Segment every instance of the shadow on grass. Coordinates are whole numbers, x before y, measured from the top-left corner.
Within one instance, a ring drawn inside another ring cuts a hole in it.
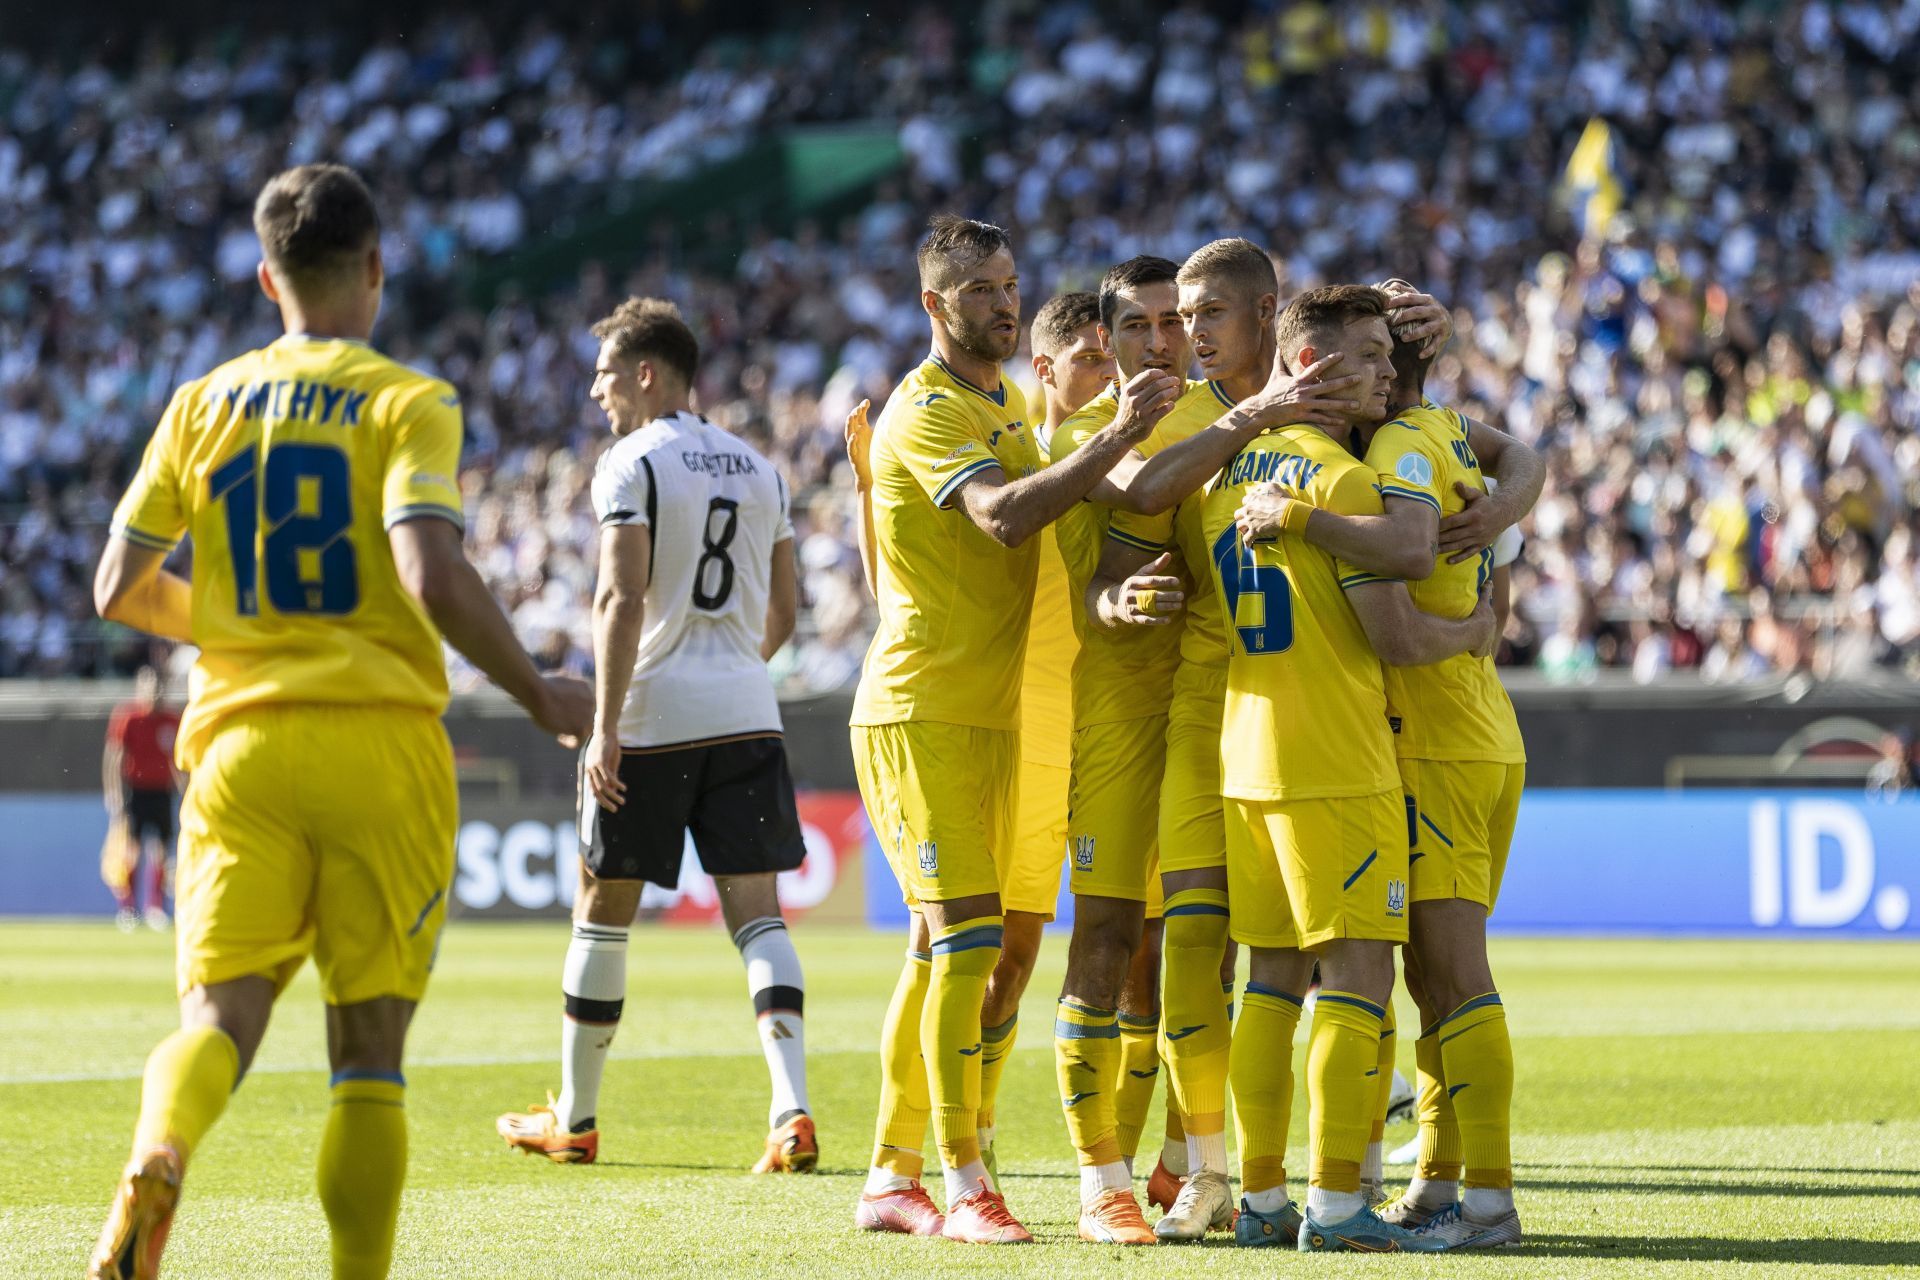
[[[1787,1194],[1817,1199],[1864,1197],[1912,1198],[1920,1194],[1920,1188],[1910,1184],[1880,1184],[1794,1183],[1787,1177],[1767,1181],[1652,1178],[1546,1178],[1520,1174],[1515,1177],[1516,1187],[1526,1190],[1596,1193],[1628,1192],[1712,1196],[1771,1197]]]
[[[1920,1267],[1920,1242],[1846,1239],[1790,1239],[1771,1242],[1718,1237],[1672,1237],[1649,1239],[1629,1239],[1558,1235],[1531,1235],[1514,1253],[1518,1255],[1612,1259],[1631,1258],[1652,1261],[1783,1263],[1885,1267]]]

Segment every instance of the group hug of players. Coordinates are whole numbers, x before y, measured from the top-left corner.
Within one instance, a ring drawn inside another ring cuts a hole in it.
[[[1069,858],[1075,920],[1053,1035],[1061,1104],[1080,1167],[1080,1237],[1103,1244],[1193,1240],[1230,1228],[1241,1245],[1372,1251],[1491,1247],[1520,1240],[1509,1157],[1512,1050],[1484,944],[1521,797],[1524,751],[1513,710],[1495,672],[1494,544],[1539,495],[1540,459],[1516,440],[1424,398],[1425,371],[1452,329],[1443,309],[1402,282],[1315,288],[1280,308],[1271,259],[1247,240],[1216,240],[1180,263],[1140,256],[1112,268],[1094,293],[1052,298],[1033,320],[1031,350],[1044,404],[1031,412],[1000,366],[1019,346],[1020,294],[1012,245],[999,227],[946,216],[935,220],[917,259],[933,353],[898,385],[872,431],[858,409],[847,434],[862,499],[861,542],[880,616],[852,713],[853,756],[868,813],[913,915],[909,950],[882,1031],[883,1078],[872,1167],[855,1216],[860,1227],[992,1244],[1028,1241],[993,1177],[997,1093],[1043,924],[1054,915],[1062,858]],[[1396,946],[1418,1010],[1419,1168],[1403,1194],[1386,1200],[1379,1149],[1396,1040],[1391,998]],[[1134,1195],[1131,1163],[1159,1065],[1169,1078],[1169,1141],[1147,1190],[1165,1214],[1150,1228]],[[1286,1173],[1295,1032],[1308,1007],[1309,1166],[1303,1207],[1290,1198]],[[944,1214],[919,1181],[929,1120],[944,1174]],[[1224,1139],[1231,1087],[1242,1195],[1235,1210]],[[1231,979],[1235,943],[1251,956],[1236,1016]]]

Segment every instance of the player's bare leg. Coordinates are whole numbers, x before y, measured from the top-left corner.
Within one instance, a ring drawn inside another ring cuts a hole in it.
[[[940,1150],[947,1195],[947,1210],[943,1233],[947,1238],[976,1243],[1023,1243],[1032,1239],[1006,1207],[980,1157],[977,1128],[980,1078],[981,1018],[987,983],[1002,950],[1003,922],[999,894],[991,893],[922,904],[931,939],[931,980],[921,1020],[921,1047],[926,1057],[935,1138]]]
[[[406,1034],[417,1004],[394,996],[327,1008],[329,1055],[332,1068],[332,1098],[320,1151],[317,1181],[321,1200],[330,1224],[334,1280],[377,1280],[388,1275],[408,1157],[402,1066]]]
[[[132,1154],[88,1267],[89,1280],[147,1280],[157,1274],[188,1161],[195,1147],[220,1116],[229,1097],[253,1059],[269,1021],[276,992],[274,981],[262,975],[189,989],[180,1001],[181,1027],[157,1045],[147,1061]]]
[[[924,914],[918,909],[911,911],[905,962],[881,1029],[882,1079],[872,1163],[854,1220],[860,1229],[929,1236],[941,1235],[945,1220],[922,1185],[923,1145],[931,1111],[927,1073],[921,1048],[920,1023],[931,978],[931,937]]]
[[[574,906],[572,934],[563,968],[562,1081],[559,1095],[522,1113],[504,1113],[496,1122],[497,1130],[510,1146],[561,1163],[592,1163],[597,1157],[599,1137],[596,1116],[604,1066],[624,1009],[629,931],[644,888],[643,881],[596,878],[582,863]]]
[[[1394,1207],[1399,1220],[1424,1224],[1455,1248],[1489,1247],[1519,1242],[1522,1231],[1512,1195],[1510,1129],[1512,1054],[1502,1005],[1495,987],[1486,950],[1486,907],[1469,899],[1415,901],[1412,907],[1408,953],[1409,986],[1419,1005],[1422,1024],[1422,1158],[1418,1174]],[[1464,1186],[1456,1207],[1449,1172],[1458,1176],[1464,1168]],[[1430,1071],[1434,1076],[1432,1106],[1427,1101]],[[1433,1152],[1427,1150],[1431,1118]]]
[[[1055,1027],[1055,1056],[1063,1109],[1080,1165],[1081,1238],[1099,1243],[1154,1244],[1133,1194],[1130,1176],[1118,1146],[1115,1100],[1120,1070],[1119,995],[1143,928],[1144,902],[1080,894],[1075,896],[1075,920]]]
[[[749,987],[772,1088],[766,1149],[753,1172],[812,1172],[818,1161],[818,1144],[807,1095],[804,1038],[804,981],[801,965],[781,914],[775,873],[715,877],[723,918],[747,968]]]
[[[1000,1079],[1017,1037],[1019,1005],[1033,973],[1047,916],[1035,912],[1008,910],[1004,914],[1002,954],[989,978],[982,1014],[982,1082],[978,1129],[983,1162],[998,1177],[993,1144],[997,1133],[997,1098]]]

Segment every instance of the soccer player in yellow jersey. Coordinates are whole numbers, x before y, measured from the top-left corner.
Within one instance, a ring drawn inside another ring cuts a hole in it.
[[[1073,795],[1069,836],[1075,924],[1055,1027],[1056,1062],[1063,1107],[1081,1167],[1081,1237],[1099,1243],[1154,1243],[1134,1197],[1116,1108],[1125,1073],[1119,996],[1143,934],[1143,914],[1157,871],[1156,821],[1173,679],[1179,660],[1183,587],[1164,557],[1129,577],[1118,596],[1133,626],[1109,628],[1075,611],[1084,644],[1074,669]],[[1115,422],[1154,412],[1160,399],[1177,392],[1172,409],[1095,492],[1057,525],[1073,592],[1084,597],[1101,560],[1116,510],[1149,510],[1198,487],[1260,424],[1209,430],[1226,408],[1208,385],[1183,378],[1192,357],[1176,304],[1176,263],[1143,255],[1109,270],[1100,292],[1102,336],[1116,358],[1122,383],[1074,416],[1054,437],[1055,452],[1064,457]],[[1138,1025],[1137,1010],[1123,1021]]]
[[[1271,483],[1317,507],[1348,516],[1382,513],[1373,475],[1344,446],[1352,426],[1383,415],[1392,373],[1384,294],[1360,285],[1307,291],[1291,303],[1277,324],[1278,355],[1292,369],[1339,351],[1343,368],[1362,376],[1347,423],[1331,430],[1296,424],[1263,435],[1234,459],[1210,492],[1203,514],[1231,648],[1221,746],[1222,786],[1247,840],[1241,857],[1229,856],[1234,924],[1274,940],[1290,937],[1318,960],[1323,980],[1310,1039],[1307,1084],[1312,1103],[1308,1203],[1297,1241],[1300,1250],[1438,1250],[1444,1242],[1380,1220],[1360,1190],[1361,1164],[1377,1099],[1378,1053],[1392,981],[1392,948],[1406,939],[1408,848],[1381,671],[1368,637],[1389,632],[1401,637],[1404,655],[1424,662],[1491,646],[1492,609],[1482,600],[1465,619],[1444,619],[1412,609],[1405,584],[1354,570],[1299,536],[1307,512],[1255,540],[1235,525],[1243,497],[1255,485]]]
[[[1078,502],[1153,423],[1117,424],[1073,456],[1041,468],[1021,392],[1001,377],[1000,364],[1017,348],[1020,288],[1008,236],[989,224],[943,215],[935,219],[918,255],[922,304],[929,317],[934,351],[895,389],[871,446],[873,541],[880,618],[851,715],[853,756],[868,813],[909,903],[923,915],[930,935],[930,975],[919,1026],[948,1203],[941,1234],[972,1243],[1014,1243],[1030,1239],[996,1190],[979,1151],[981,1021],[986,985],[1002,947],[1001,865],[1010,856],[1018,748],[1019,686],[1039,555],[1035,535]],[[919,1154],[902,1151],[894,1175],[910,1189]],[[894,1076],[912,1072],[895,1054],[883,1054],[883,1067]],[[898,1043],[897,1026],[882,1041]]]
[[[1126,626],[1139,619],[1128,577],[1144,572],[1163,546],[1175,548],[1187,587],[1186,616],[1169,715],[1157,821],[1161,880],[1166,899],[1163,1038],[1172,1089],[1186,1115],[1187,1163],[1192,1171],[1156,1232],[1165,1240],[1192,1240],[1232,1216],[1224,1128],[1229,1069],[1229,1025],[1218,976],[1228,951],[1227,834],[1220,790],[1220,741],[1228,649],[1200,513],[1205,494],[1195,492],[1161,518],[1115,513],[1089,595],[1089,617],[1100,627]],[[1198,249],[1178,271],[1174,321],[1182,324],[1207,379],[1188,388],[1214,400],[1212,431],[1244,443],[1264,428],[1296,421],[1339,425],[1356,405],[1345,396],[1358,377],[1338,374],[1337,355],[1302,370],[1297,379],[1277,370],[1273,326],[1278,283],[1267,253],[1244,239],[1226,239]],[[1237,1107],[1246,1199],[1241,1206],[1239,1238],[1244,1245],[1292,1245],[1298,1216],[1285,1195],[1284,1156],[1292,1083],[1288,1045],[1300,1010],[1298,995],[1311,964],[1291,949],[1291,940],[1244,936],[1255,949],[1242,1017],[1256,1028],[1246,1044],[1267,1046],[1263,1052],[1235,1056],[1236,1092],[1258,1093],[1266,1108]],[[1402,320],[1428,338],[1444,337],[1447,317],[1424,296],[1408,295]],[[1199,429],[1177,411],[1159,431]]]
[[[591,689],[579,680],[540,676],[463,552],[458,466],[463,427],[451,386],[394,362],[367,347],[384,285],[377,212],[361,179],[339,165],[306,165],[275,176],[260,193],[253,216],[264,254],[258,282],[280,309],[287,336],[178,388],[116,513],[94,586],[101,616],[200,647],[176,754],[191,780],[184,802],[178,885],[178,979],[182,1024],[148,1058],[132,1155],[89,1268],[90,1277],[154,1277],[188,1162],[254,1056],[277,997],[311,953],[320,971],[333,1076],[318,1173],[336,1280],[387,1275],[406,1164],[402,1052],[409,1019],[427,984],[453,870],[456,800],[451,749],[439,717],[447,702],[443,635],[557,735],[583,736],[592,721]],[[184,535],[196,548],[191,583],[161,567]]]
[[[1485,924],[1497,894],[1517,815],[1524,773],[1524,748],[1516,718],[1489,656],[1461,653],[1429,665],[1403,665],[1393,636],[1373,639],[1385,662],[1387,697],[1412,841],[1408,985],[1420,1010],[1422,1033],[1416,1047],[1420,1083],[1421,1155],[1411,1187],[1381,1216],[1406,1226],[1425,1225],[1456,1249],[1516,1243],[1522,1234],[1513,1201],[1509,1147],[1512,1058],[1503,1009],[1486,957]],[[1307,527],[1308,541],[1348,543],[1357,564],[1367,567],[1364,541],[1393,519],[1410,528],[1418,545],[1437,547],[1408,591],[1414,607],[1446,617],[1465,617],[1490,585],[1498,536],[1529,511],[1545,476],[1537,453],[1511,437],[1424,398],[1428,361],[1409,343],[1395,349],[1390,421],[1356,431],[1385,503],[1388,520],[1360,521],[1319,513]],[[1502,481],[1490,496],[1482,464]],[[1457,1194],[1464,1162],[1467,1191]]]
[[[1040,533],[1040,557],[1021,681],[1020,758],[1012,856],[1002,865],[1003,948],[989,980],[982,1010],[981,1101],[977,1124],[983,1163],[993,1171],[997,1087],[1016,1037],[1018,1006],[1036,963],[1043,925],[1054,916],[1066,843],[1071,722],[1071,670],[1079,642],[1070,618],[1066,575],[1051,525]],[[875,1158],[858,1217],[863,1228],[890,1230],[939,1227],[939,1215],[917,1183],[900,1186],[900,1150],[909,1145],[916,1154],[929,1117],[925,1074],[920,1062],[918,1019],[931,969],[925,921],[915,914],[906,965],[889,1014],[885,1053],[911,1088],[889,1088],[883,1096]],[[1035,314],[1030,339],[1035,376],[1041,389],[1046,420],[1034,436],[1044,464],[1051,432],[1110,383],[1115,363],[1099,342],[1097,296],[1075,291],[1052,298]],[[873,585],[869,402],[861,401],[848,418],[848,449],[860,502],[860,549],[870,591]]]

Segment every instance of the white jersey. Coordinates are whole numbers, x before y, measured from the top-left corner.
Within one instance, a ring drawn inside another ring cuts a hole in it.
[[[674,747],[753,733],[778,733],[783,728],[774,688],[761,653],[767,615],[773,548],[793,536],[786,485],[773,466],[743,441],[688,411],[653,421],[615,442],[598,463],[590,494],[600,526],[641,525],[651,532],[652,566],[637,660],[619,724],[620,742],[627,747]]]

